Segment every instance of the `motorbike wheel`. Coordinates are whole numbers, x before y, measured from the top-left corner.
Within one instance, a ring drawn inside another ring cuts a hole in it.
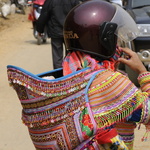
[[[46,43],[48,41],[45,39],[43,39],[43,43]]]
[[[37,44],[40,45],[41,45],[42,41],[41,35],[40,37],[38,34],[37,39]]]
[[[45,29],[42,40],[43,40],[43,43],[46,43],[47,41],[47,36],[46,29]]]

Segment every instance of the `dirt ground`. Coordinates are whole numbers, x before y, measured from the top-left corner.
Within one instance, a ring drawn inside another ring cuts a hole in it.
[[[7,76],[7,65],[14,65],[22,68],[36,74],[52,70],[51,51],[50,41],[48,38],[47,42],[41,45],[37,45],[37,41],[33,35],[32,23],[27,19],[28,13],[25,14],[27,15],[15,14],[7,17],[10,19],[5,20],[0,17],[0,56],[0,150],[33,150],[35,149],[30,139],[26,125],[22,124],[21,117],[21,112],[22,108],[19,101],[17,96],[14,90],[9,86]]]
[[[18,24],[16,23],[27,21],[27,15],[29,12],[29,8],[27,8],[26,11],[26,15],[23,15],[18,13],[10,15],[7,16],[7,19],[2,18],[1,14],[0,17],[0,32],[9,29],[7,28],[12,28],[16,26]]]
[[[0,84],[0,103],[1,101],[0,108],[0,150],[32,150],[34,149],[30,140],[26,127],[22,125],[20,117],[21,111],[21,107],[13,90],[8,88],[6,76],[6,68],[5,70],[7,64],[16,64],[29,71],[33,71],[35,73],[40,73],[52,68],[52,67],[49,63],[49,43],[47,45],[37,46],[35,40],[32,36],[32,28],[31,24],[27,19],[28,9],[26,15],[16,14],[8,16],[6,20],[0,17],[0,70],[1,74],[0,79],[1,79]],[[134,150],[150,150],[150,135],[147,142],[141,142],[141,139],[145,132],[144,126],[141,126],[141,129],[139,130],[136,129],[135,141],[134,146]],[[40,57],[39,61],[37,61],[37,57]],[[43,63],[39,62],[44,59]]]
[[[8,19],[3,19],[5,18],[0,17],[0,32],[9,28],[13,26],[13,24],[14,26],[16,22],[17,23],[19,18],[21,17],[21,18],[23,17],[19,14],[13,14],[15,15],[10,15],[9,14]]]

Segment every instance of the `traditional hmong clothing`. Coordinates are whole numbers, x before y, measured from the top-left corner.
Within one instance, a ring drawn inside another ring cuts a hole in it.
[[[37,150],[60,150],[85,150],[83,149],[92,150],[109,150],[113,149],[117,150],[132,150],[134,137],[134,129],[136,126],[136,121],[133,121],[134,119],[141,123],[149,125],[150,121],[150,102],[149,98],[150,86],[150,74],[149,72],[141,74],[138,78],[142,92],[124,75],[114,70],[114,63],[116,55],[110,61],[104,61],[99,63],[88,55],[77,52],[73,52],[66,57],[63,64],[64,68],[55,70],[48,72],[35,75],[20,68],[13,66],[8,66],[8,77],[9,81],[16,91],[17,93],[23,108],[22,115],[22,119],[25,125],[28,127],[31,138]],[[41,77],[53,75],[56,79],[48,80]]]

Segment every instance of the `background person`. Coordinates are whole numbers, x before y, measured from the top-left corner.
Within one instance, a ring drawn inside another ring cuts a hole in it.
[[[62,67],[63,53],[63,46],[64,42],[63,33],[63,26],[65,18],[68,13],[72,8],[78,4],[79,4],[79,0],[46,0],[44,4],[39,18],[37,22],[37,30],[39,33],[43,33],[44,31],[44,27],[47,26],[48,37],[51,38],[52,53],[53,67],[55,69],[60,68]]]

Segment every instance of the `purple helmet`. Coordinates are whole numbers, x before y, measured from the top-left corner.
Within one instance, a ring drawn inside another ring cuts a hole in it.
[[[110,3],[98,0],[89,0],[74,7],[67,16],[64,25],[64,35],[65,45],[67,50],[72,50],[85,52],[102,59],[107,59],[113,56],[115,52],[116,48],[117,40],[118,30],[125,30],[121,28],[125,25],[124,21],[123,20],[119,13],[126,13],[127,17],[129,17],[132,22],[135,23],[132,19],[120,6],[114,5]],[[122,34],[119,35],[126,38],[127,38],[128,31],[127,30]],[[128,33],[130,34],[130,38],[131,40],[131,33]],[[132,33],[134,36],[135,34],[136,33]]]

